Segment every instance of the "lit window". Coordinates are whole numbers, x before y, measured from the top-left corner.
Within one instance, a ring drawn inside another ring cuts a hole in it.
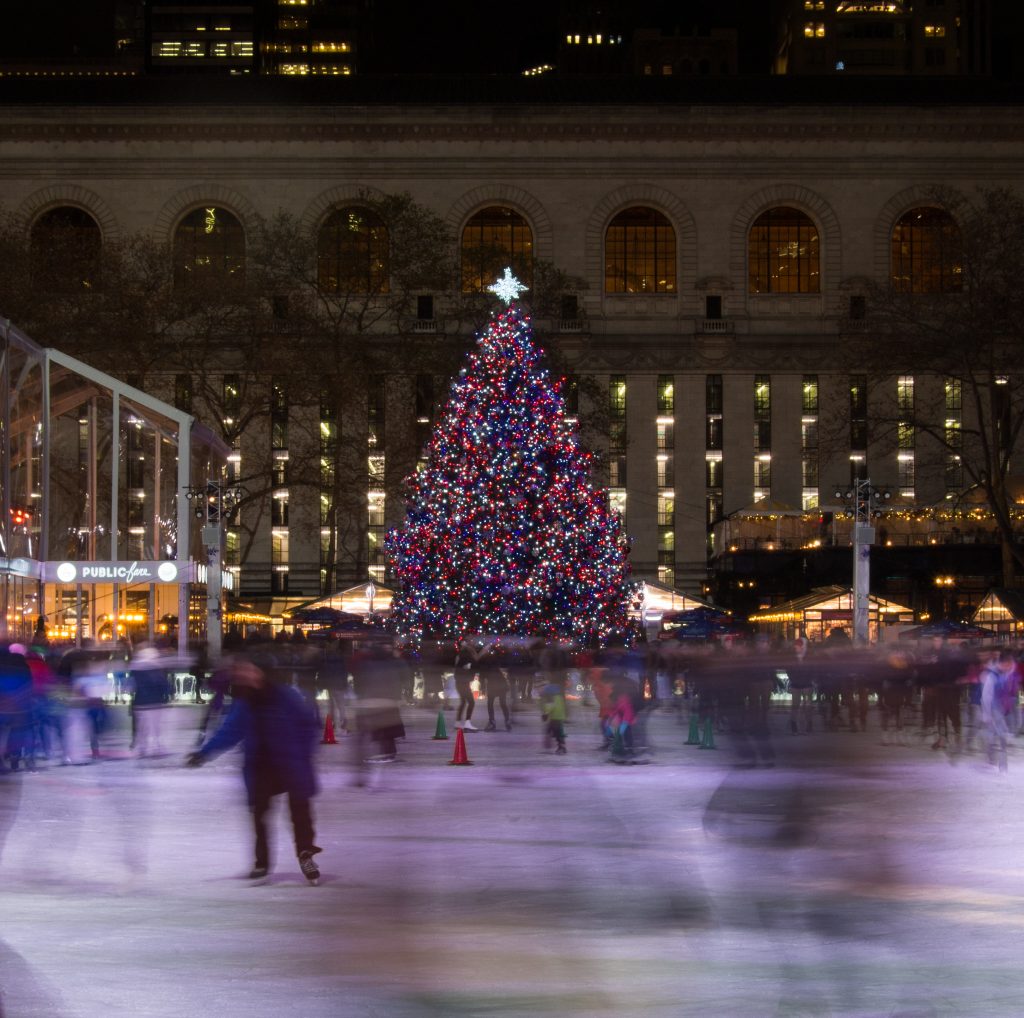
[[[946,34],[946,29],[945,25],[926,25],[924,28],[924,34],[926,38],[943,38]]]
[[[175,289],[209,288],[215,290],[239,283],[244,276],[245,240],[241,225],[231,213],[219,207],[206,207],[193,210],[184,217],[175,230],[173,248],[174,279]]]
[[[675,232],[667,217],[652,208],[634,207],[617,214],[608,227],[605,240],[605,293],[666,293],[676,291],[676,247]]]
[[[962,385],[961,380],[947,375],[944,381],[945,424],[944,437],[946,447],[945,460],[945,486],[948,492],[963,488],[963,470],[961,456],[963,445],[962,418]]]
[[[948,413],[961,412],[963,404],[962,399],[962,383],[960,379],[952,377],[947,377],[944,382],[944,390],[945,408]]]
[[[845,0],[845,2],[839,2],[836,9],[838,14],[855,13],[902,13],[903,3],[898,0],[852,0]]]
[[[723,484],[723,463],[720,452],[716,457],[707,452],[705,463],[705,486],[708,488],[721,488]]]
[[[801,504],[804,509],[816,507],[818,498],[819,469],[818,439],[819,385],[817,375],[804,375],[802,379],[801,422],[801,479],[802,489]]]
[[[272,529],[272,541],[271,545],[272,565],[274,569],[286,569],[288,564],[289,556],[289,534],[287,529]]]
[[[671,527],[674,521],[674,495],[666,493],[660,493],[657,498],[657,506],[658,526]]]
[[[763,213],[752,226],[749,237],[749,288],[751,293],[819,293],[819,236],[816,226],[804,212],[788,207],[778,207]]]
[[[318,234],[318,281],[321,292],[339,294],[381,294],[389,292],[389,236],[387,228],[381,219],[369,210],[355,207],[334,210],[325,221]]]
[[[754,487],[754,501],[757,502],[769,497],[771,484],[771,463],[770,454],[764,454],[755,458],[753,463],[754,471],[753,483]]]
[[[942,209],[922,207],[910,210],[899,219],[893,231],[891,247],[892,263],[892,285],[897,291],[912,293],[939,293],[960,291],[962,282],[962,248],[959,228],[949,213]]]
[[[500,206],[492,206],[475,213],[463,229],[461,247],[463,292],[483,292],[502,274],[505,267],[511,267],[513,274],[529,286],[532,276],[532,231],[524,219],[512,209]]]
[[[805,415],[817,415],[819,404],[819,385],[817,375],[804,375],[802,382],[802,413]]]
[[[709,527],[723,519],[724,509],[724,503],[722,495],[718,493],[708,493],[705,498],[706,510],[706,521]]]
[[[824,38],[826,33],[826,28],[824,23],[820,22],[806,22],[804,25],[804,36],[808,38]]]
[[[663,375],[658,377],[657,384],[657,407],[659,415],[672,415],[675,409],[674,388],[674,378],[670,375]],[[671,420],[662,423],[672,424]]]
[[[94,290],[99,286],[102,241],[99,227],[93,218],[83,210],[73,207],[60,207],[46,212],[35,221],[30,232],[30,260],[33,285],[44,292],[65,293]]]
[[[189,41],[184,44],[181,56],[191,58],[204,58],[206,55],[206,43],[199,41]]]
[[[914,411],[915,399],[915,380],[913,375],[900,375],[897,380],[897,402],[899,410],[901,414],[912,415]]]

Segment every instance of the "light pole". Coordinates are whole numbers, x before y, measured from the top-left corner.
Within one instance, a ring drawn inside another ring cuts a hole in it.
[[[873,487],[867,478],[856,480],[849,489],[835,491],[836,497],[851,506],[853,523],[852,541],[853,555],[853,641],[855,645],[866,646],[869,642],[870,549],[874,539],[874,528],[871,523],[874,514],[873,503],[877,500],[887,501],[891,496],[890,491]]]
[[[188,488],[186,498],[195,503],[193,511],[195,518],[206,521],[202,531],[202,540],[207,552],[207,623],[206,627],[208,658],[212,665],[220,659],[222,649],[223,533],[222,520],[233,512],[245,492],[239,487],[224,487],[218,481],[210,480],[203,486]]]

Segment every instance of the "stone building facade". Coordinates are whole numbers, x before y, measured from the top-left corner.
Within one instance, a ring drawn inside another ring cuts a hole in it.
[[[685,88],[660,102],[532,95],[514,89],[491,100],[453,101],[440,90],[380,88],[363,79],[358,101],[339,101],[330,94],[230,82],[188,101],[138,82],[75,98],[22,92],[0,95],[0,169],[5,203],[29,225],[48,210],[69,206],[88,212],[105,238],[144,229],[169,243],[185,217],[210,205],[229,211],[241,225],[284,208],[315,231],[333,209],[353,203],[362,189],[405,193],[446,217],[456,238],[482,209],[506,209],[527,227],[533,254],[586,281],[566,318],[544,323],[576,371],[595,380],[618,424],[602,442],[612,499],[625,513],[634,574],[699,594],[708,574],[709,523],[762,499],[806,509],[827,504],[826,493],[858,473],[924,503],[945,497],[950,474],[919,445],[917,470],[908,469],[907,449],[826,448],[816,439],[818,416],[863,404],[865,414],[906,395],[907,380],[851,397],[850,374],[835,370],[844,325],[858,316],[869,281],[884,281],[894,272],[893,233],[910,212],[931,207],[937,185],[968,195],[978,186],[1014,185],[1024,158],[1023,104],[965,98],[870,102],[803,95],[799,101],[769,101],[756,86],[727,100],[687,101]],[[321,594],[322,565],[316,499],[292,500],[285,527],[268,514],[240,572],[240,594],[280,607]],[[414,378],[388,377],[375,412],[385,414],[387,442],[409,443],[418,432]],[[368,480],[369,515],[359,526],[375,540],[402,517],[402,504],[376,501]],[[945,413],[942,379],[922,374],[910,381],[918,412]],[[263,431],[244,438],[240,455],[269,440]],[[370,549],[369,574],[386,583],[386,570]],[[367,578],[339,571],[337,586]]]

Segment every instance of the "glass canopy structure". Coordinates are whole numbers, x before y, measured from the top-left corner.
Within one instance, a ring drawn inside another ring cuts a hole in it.
[[[202,514],[196,514],[187,497],[194,484],[221,478],[227,450],[219,438],[180,410],[56,350],[40,347],[7,321],[0,319],[0,638],[26,640],[45,629],[48,639],[59,641],[149,639],[174,632],[182,652],[206,627],[205,593],[195,581],[205,580],[203,567],[191,558],[197,548],[204,563]]]

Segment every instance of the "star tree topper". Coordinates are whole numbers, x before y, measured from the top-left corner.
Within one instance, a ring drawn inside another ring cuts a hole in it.
[[[510,268],[506,267],[504,271],[504,276],[487,288],[508,305],[518,298],[519,293],[529,289],[520,283],[517,278],[512,275]]]

